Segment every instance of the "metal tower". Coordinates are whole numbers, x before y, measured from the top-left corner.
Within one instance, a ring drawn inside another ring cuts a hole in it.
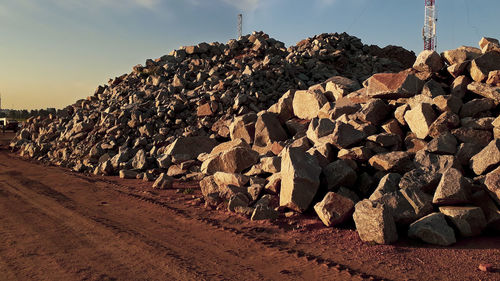
[[[239,40],[242,36],[242,14],[238,14],[238,38]]]
[[[436,0],[425,0],[425,19],[424,23],[423,32],[424,50],[435,50],[437,46],[436,25],[437,20],[436,13],[436,8],[435,4]]]

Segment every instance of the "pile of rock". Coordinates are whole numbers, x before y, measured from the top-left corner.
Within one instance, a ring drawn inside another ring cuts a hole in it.
[[[207,204],[216,205],[228,200],[230,210],[250,216],[254,219],[274,218],[283,210],[304,212],[313,208],[326,227],[341,224],[353,218],[361,240],[379,243],[393,243],[401,232],[428,243],[447,246],[456,242],[457,236],[466,237],[478,235],[486,229],[500,232],[500,121],[498,104],[500,100],[500,54],[497,40],[484,37],[480,43],[481,48],[462,47],[439,54],[433,51],[424,51],[417,58],[412,68],[396,73],[377,73],[365,81],[362,88],[355,80],[337,76],[304,90],[288,91],[269,109],[236,117],[229,126],[231,141],[221,144],[208,154],[199,157],[205,177],[200,183]]]
[[[387,47],[394,55],[384,54],[384,49],[362,45],[359,39],[343,34],[325,34],[302,41],[287,50],[278,42],[260,32],[226,44],[201,44],[175,51],[170,55],[134,68],[134,72],[111,81],[108,86],[98,88],[94,96],[68,107],[64,115],[30,119],[11,145],[25,155],[83,171],[107,175],[119,173],[121,177],[155,180],[154,188],[169,188],[174,178],[198,180],[207,206],[227,206],[230,211],[248,215],[254,220],[276,218],[285,210],[303,212],[313,209],[328,227],[353,219],[362,240],[379,243],[395,242],[401,230],[430,244],[449,245],[456,241],[455,233],[465,236],[477,235],[486,229],[500,230],[500,139],[500,120],[497,106],[500,101],[500,54],[498,40],[482,38],[480,48],[462,47],[442,53],[423,51],[416,60],[409,60],[409,52]],[[414,67],[401,71],[408,61],[414,62]]]
[[[156,168],[169,168],[169,159],[163,157],[168,151],[167,145],[171,144],[179,137],[203,136],[225,140],[229,137],[229,125],[234,117],[266,109],[277,101],[285,91],[292,89],[305,89],[334,75],[343,75],[361,81],[378,71],[401,71],[415,55],[399,47],[395,47],[401,55],[395,58],[386,58],[389,50],[363,45],[359,39],[345,34],[323,34],[301,41],[298,45],[286,49],[282,43],[261,32],[257,32],[237,40],[231,40],[226,44],[215,43],[184,47],[156,60],[148,60],[144,66],[135,66],[132,73],[110,80],[108,85],[98,87],[94,95],[69,106],[56,115],[29,119],[13,146],[20,147],[23,154],[80,171],[90,171],[106,175],[125,170],[124,176],[131,177],[135,174],[129,170],[139,171],[140,177],[145,170]],[[195,160],[196,156],[189,159],[174,159],[174,164],[180,164],[184,160]]]

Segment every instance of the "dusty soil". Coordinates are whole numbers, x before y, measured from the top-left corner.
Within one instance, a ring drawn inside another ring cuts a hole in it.
[[[500,237],[491,234],[472,239],[462,239],[451,248],[434,247],[404,238],[395,245],[369,245],[361,242],[355,231],[347,226],[343,229],[325,227],[312,214],[268,222],[252,222],[243,217],[220,210],[208,210],[199,204],[200,191],[195,188],[193,193],[173,190],[158,191],[150,189],[151,184],[136,180],[124,180],[114,177],[101,177],[78,174],[58,167],[48,166],[21,158],[7,150],[5,144],[12,134],[0,134],[4,145],[0,153],[0,280],[352,280],[373,279],[406,280],[500,280]],[[493,263],[494,272],[484,272],[477,270],[480,263]],[[193,190],[196,184],[176,184],[177,188]]]

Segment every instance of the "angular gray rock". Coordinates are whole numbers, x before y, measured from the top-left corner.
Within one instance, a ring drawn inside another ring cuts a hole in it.
[[[214,139],[207,137],[195,136],[197,137],[189,137],[179,138],[174,141],[169,147],[165,154],[170,155],[174,159],[183,159],[179,162],[182,162],[188,160],[193,160],[197,159],[198,155],[202,153],[210,153],[214,147],[219,143]]]
[[[424,50],[418,55],[416,60],[413,66],[413,68],[419,71],[434,72],[438,72],[444,65],[441,57],[437,52],[429,50]]]
[[[345,123],[340,121],[335,121],[335,129],[331,136],[329,136],[333,145],[340,149],[349,147],[358,143],[363,140],[366,136],[364,132],[356,129],[350,124]]]
[[[172,188],[174,179],[166,174],[167,173],[161,173],[160,175],[154,183],[152,187],[156,189],[168,189]]]
[[[236,194],[232,196],[229,200],[228,205],[228,210],[232,212],[235,212],[236,208],[241,207],[248,207],[250,201],[248,197],[245,194],[241,193],[236,193]]]
[[[322,201],[318,202],[314,207],[314,209],[318,216],[321,220],[326,226],[333,226],[344,222],[351,217],[352,213],[354,209],[354,202],[350,199],[334,192],[328,192],[325,196]]]
[[[430,153],[443,154],[450,154],[452,155],[456,153],[457,149],[457,140],[451,133],[447,132],[442,133],[439,137],[435,138],[428,143],[426,150],[430,152]]]
[[[273,220],[278,218],[279,217],[279,213],[275,210],[269,207],[265,206],[259,206],[256,206],[251,216],[251,220],[253,221],[262,220]]]
[[[222,172],[216,172],[213,174],[213,178],[215,182],[219,187],[223,186],[227,186],[231,185],[241,187],[245,185],[249,182],[250,178],[247,176],[239,174],[234,173]]]
[[[318,116],[318,113],[323,105],[328,102],[328,101],[324,95],[313,91],[304,90],[296,91],[293,100],[293,111],[296,117],[303,119],[312,119]]]
[[[442,54],[442,56],[446,62],[450,65],[462,63],[468,60],[471,60],[476,58],[482,55],[481,50],[477,48],[464,46],[462,46],[456,49],[444,51]]]
[[[325,118],[313,118],[309,124],[306,134],[308,139],[316,145],[322,143],[326,143],[331,141],[330,135],[335,131],[336,123],[329,119]]]
[[[383,100],[379,99],[372,99],[367,103],[363,105],[361,110],[359,113],[359,117],[360,119],[373,125],[380,125],[386,118],[390,112],[390,108]]]
[[[473,80],[477,82],[481,82],[487,79],[490,71],[494,70],[498,70],[500,67],[500,52],[488,52],[477,58],[472,61],[470,67],[470,74]]]
[[[234,148],[221,152],[215,155],[213,155],[202,163],[201,170],[204,174],[212,174],[218,171],[232,173],[240,173],[246,169],[257,163],[259,159],[259,153],[253,150],[243,147],[234,147]]]
[[[477,154],[473,156],[470,160],[470,166],[476,175],[481,175],[487,171],[492,169],[496,167],[500,162],[500,139],[495,139],[489,143],[486,147]]]
[[[280,205],[281,206],[289,208],[298,212],[302,212],[308,209],[319,187],[321,169],[316,159],[308,154],[303,149],[290,147],[285,149],[282,153],[281,176]]]
[[[119,173],[119,177],[123,179],[136,179],[136,177],[138,173],[134,171],[130,170],[120,170]]]
[[[448,246],[456,243],[456,240],[454,230],[447,224],[444,214],[436,212],[428,215],[416,221],[409,226],[408,232],[408,236],[415,239],[419,239],[426,243],[443,246]]]
[[[326,179],[328,189],[333,190],[341,186],[349,187],[354,185],[357,179],[357,175],[355,170],[343,160],[339,159],[329,164],[323,168],[322,172]]]
[[[480,235],[486,226],[486,219],[480,207],[447,206],[442,206],[444,207],[439,207],[440,212],[444,214],[458,230],[461,236],[468,237]]]
[[[389,173],[380,179],[379,183],[374,192],[370,195],[369,200],[374,201],[380,198],[385,194],[397,191],[399,188],[399,183],[401,179],[402,178],[400,174],[394,173]]]
[[[413,133],[415,133],[417,137],[421,139],[425,139],[429,132],[429,128],[432,123],[436,118],[435,112],[430,104],[426,103],[420,103],[410,110],[405,113],[404,118]]]
[[[279,99],[277,103],[273,104],[267,111],[269,112],[276,113],[281,122],[281,123],[285,123],[286,121],[290,119],[294,116],[293,109],[293,100],[295,92],[295,90],[288,90],[287,92],[282,95]]]
[[[380,244],[389,244],[397,241],[398,237],[396,226],[393,217],[388,208],[386,208],[383,204],[375,203],[366,199],[355,204],[355,209],[353,216],[357,231],[362,241],[369,242],[374,242]]]
[[[500,207],[500,171],[497,167],[497,169],[491,172],[486,175],[485,184],[486,187],[491,196],[496,202]]]
[[[435,192],[434,197],[432,202],[437,205],[454,205],[468,203],[470,196],[470,189],[468,181],[464,178],[461,172],[456,169],[450,168],[442,174],[441,179],[439,183]]]
[[[500,86],[494,86],[482,83],[477,82],[473,82],[466,86],[468,90],[484,97],[493,100],[496,104],[500,103]]]
[[[252,144],[254,140],[255,130],[255,123],[257,120],[257,115],[254,113],[249,113],[244,115],[235,117],[231,123],[229,129],[231,140],[242,139],[248,144]]]
[[[142,148],[141,150],[139,150],[133,158],[132,161],[132,166],[133,168],[138,170],[142,170],[147,168],[147,164],[146,153]]]
[[[500,51],[500,44],[498,39],[486,37],[483,37],[479,42],[479,46],[480,46],[482,53],[486,53],[490,51]]]
[[[345,77],[339,76],[333,76],[325,81],[325,94],[329,100],[336,101],[340,99],[350,93],[360,89],[360,84],[356,81]]]
[[[408,172],[403,175],[399,183],[399,187],[402,189],[412,188],[413,189],[419,189],[425,192],[430,193],[434,193],[440,181],[442,174],[429,167],[419,167]]]
[[[378,154],[374,156],[369,159],[369,164],[373,167],[380,171],[399,172],[405,172],[409,170],[413,167],[413,163],[411,159],[411,154],[407,152],[403,151],[395,151],[386,153]]]
[[[288,139],[287,133],[281,125],[278,115],[274,113],[266,112],[261,113],[263,114],[259,114],[257,120],[255,124],[255,129],[254,142],[253,149],[258,152],[263,154],[271,150],[271,146],[273,142],[279,141],[283,141]]]

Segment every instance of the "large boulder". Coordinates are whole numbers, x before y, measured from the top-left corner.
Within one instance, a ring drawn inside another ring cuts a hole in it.
[[[243,139],[246,143],[250,144],[254,142],[255,128],[255,124],[257,120],[257,115],[254,113],[249,113],[244,115],[235,117],[231,124],[230,123],[229,129],[231,140],[239,139]]]
[[[423,87],[424,82],[408,71],[404,71],[397,73],[380,73],[372,75],[367,81],[368,84],[366,94],[372,97],[381,98],[388,98],[390,99],[395,98],[410,97],[420,93]]]
[[[385,194],[386,194],[397,191],[399,188],[399,183],[401,179],[402,178],[400,174],[394,173],[388,173],[380,179],[379,183],[376,188],[374,192],[370,195],[369,200],[373,200],[372,201],[376,200],[380,198]]]
[[[386,117],[390,112],[390,108],[383,100],[379,99],[374,99],[365,104],[364,104],[359,114],[359,118],[364,121],[376,126],[380,125],[386,118]]]
[[[435,190],[440,181],[442,174],[434,169],[424,166],[425,167],[420,167],[407,172],[402,177],[399,183],[399,187],[402,189],[411,188],[416,188],[429,193],[434,193]]]
[[[383,204],[390,212],[393,217],[396,224],[401,225],[408,225],[418,219],[432,212],[432,198],[418,189],[411,189],[407,188],[402,190],[384,194],[384,195],[375,201],[375,202]]]
[[[138,173],[134,171],[130,170],[120,170],[119,173],[119,177],[123,179],[136,179],[136,177]]]
[[[468,181],[463,177],[461,172],[454,168],[450,168],[450,169],[443,173],[440,181],[434,194],[433,203],[437,205],[454,205],[461,204],[469,202],[470,193]]]
[[[446,132],[442,134],[439,137],[435,138],[428,143],[426,150],[431,153],[442,154],[455,154],[457,150],[457,141],[455,137],[450,133]]]
[[[498,39],[486,37],[484,37],[479,41],[479,45],[481,49],[482,53],[486,53],[490,51],[495,51],[500,52],[500,44]]]
[[[174,180],[175,179],[169,176],[165,173],[162,173],[157,179],[154,183],[152,187],[156,189],[167,189],[172,188]]]
[[[213,178],[215,182],[219,187],[223,186],[227,186],[231,185],[241,187],[245,185],[249,182],[250,178],[247,176],[239,174],[223,172],[218,172],[214,173]]]
[[[434,138],[438,137],[442,134],[446,132],[450,132],[454,129],[458,127],[460,124],[460,117],[456,114],[452,112],[447,111],[445,112],[444,112],[434,120],[432,124],[429,126],[428,135]]]
[[[313,91],[304,90],[296,91],[293,100],[293,111],[295,116],[301,119],[312,119],[318,116],[318,113],[324,104],[328,102],[328,101],[324,94]]]
[[[169,147],[165,154],[172,156],[172,159],[176,159],[181,162],[189,160],[195,160],[202,153],[210,153],[212,150],[218,143],[215,139],[203,136],[197,136],[193,137],[184,137],[176,139]]]
[[[251,216],[251,220],[253,221],[262,220],[273,220],[278,218],[279,217],[279,213],[275,210],[274,209],[267,206],[263,206],[260,205],[256,206]]]
[[[459,64],[463,63],[466,61],[474,59],[482,55],[481,50],[474,47],[462,46],[456,49],[444,51],[442,54],[442,56],[446,62],[450,65]]]
[[[330,136],[331,143],[340,149],[349,147],[358,143],[363,140],[367,136],[364,132],[359,130],[355,128],[350,124],[345,123],[340,121],[335,121],[335,128],[333,132]]]
[[[355,204],[355,209],[353,216],[357,231],[361,239],[366,242],[374,242],[380,244],[389,244],[397,241],[398,237],[396,226],[394,219],[389,209],[382,204],[373,202],[366,199]]]
[[[447,223],[445,217],[442,213],[432,213],[416,221],[409,226],[408,235],[409,237],[422,240],[422,241],[427,243],[432,244],[443,246],[448,246],[454,244],[456,241],[454,231]]]
[[[483,231],[486,226],[486,219],[483,212],[480,207],[458,206],[444,206],[439,208],[440,212],[444,214],[458,230],[461,235],[465,237],[477,236]]]
[[[483,83],[477,82],[473,82],[466,86],[468,90],[484,97],[493,100],[496,104],[500,103],[500,86],[494,86]]]
[[[473,156],[470,160],[470,166],[472,170],[477,174],[475,175],[481,175],[485,172],[494,168],[500,163],[500,139],[495,139],[489,143],[486,147],[477,154]]]
[[[334,190],[340,186],[344,186],[348,187],[352,186],[356,183],[357,177],[356,171],[349,165],[343,160],[339,159],[329,164],[323,168],[323,173],[325,177],[327,182],[327,186],[329,190]]]
[[[491,197],[484,191],[482,190],[477,192],[472,195],[472,200],[473,204],[481,208],[485,216],[488,228],[496,231],[500,234],[500,210],[495,203]]]
[[[291,147],[286,149],[282,152],[281,175],[280,206],[289,208],[298,212],[302,212],[308,209],[319,187],[321,168],[315,158],[305,152],[303,149]]]
[[[243,139],[238,138],[233,140],[226,142],[221,143],[213,148],[209,155],[216,155],[223,152],[234,148],[239,147],[250,149],[251,148],[249,144]],[[199,160],[202,161],[204,160]]]
[[[310,121],[306,134],[306,135],[309,140],[316,145],[324,143],[330,142],[331,136],[335,129],[336,123],[330,119],[324,118],[315,118]]]
[[[328,192],[325,196],[322,201],[317,203],[314,207],[314,209],[321,220],[326,226],[332,226],[343,223],[345,221],[350,218],[352,213],[354,209],[354,202],[350,199],[334,192]]]
[[[325,94],[327,98],[333,101],[337,101],[348,94],[357,90],[361,87],[357,81],[345,77],[339,76],[334,76],[325,81]]]
[[[397,172],[405,172],[409,171],[413,167],[413,163],[411,159],[411,153],[403,151],[395,151],[393,152],[383,153],[375,155],[369,159],[369,164],[373,167],[380,171]]]
[[[244,147],[238,146],[211,156],[206,160],[202,163],[201,170],[204,174],[212,174],[218,171],[232,173],[240,173],[246,169],[249,168],[258,162],[259,158],[259,153],[251,149]]]
[[[429,132],[430,127],[432,123],[436,118],[434,110],[432,108],[431,104],[425,103],[419,103],[413,108],[405,113],[404,118],[411,130],[417,137],[421,139],[425,139]]]
[[[147,161],[146,152],[142,149],[140,150],[139,150],[131,160],[132,162],[132,166],[134,169],[141,170],[147,168]]]
[[[496,169],[486,175],[485,184],[491,196],[496,202],[500,207],[500,169]]]
[[[477,82],[482,82],[487,79],[490,71],[496,70],[500,70],[500,52],[488,52],[477,58],[473,60],[470,65],[470,74],[473,80]]]
[[[461,118],[468,117],[475,117],[495,108],[496,106],[495,101],[491,99],[487,98],[477,98],[479,99],[474,99],[463,104],[459,113]]]
[[[436,51],[428,50],[424,50],[418,55],[413,67],[415,70],[429,72],[438,72],[444,65],[441,57]]]
[[[276,103],[270,107],[267,111],[270,112],[277,114],[279,119],[281,123],[285,123],[286,121],[290,119],[294,116],[293,109],[293,100],[295,92],[295,90],[290,90],[281,96],[277,103]]]
[[[255,124],[255,132],[253,149],[259,153],[264,154],[269,151],[271,146],[273,142],[286,140],[288,137],[286,132],[281,125],[278,115],[268,112],[264,112],[259,115]]]

